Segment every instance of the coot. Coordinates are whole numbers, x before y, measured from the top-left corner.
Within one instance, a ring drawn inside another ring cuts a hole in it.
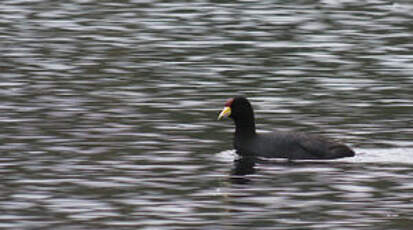
[[[300,159],[333,159],[347,157],[353,157],[356,153],[351,149],[343,144],[321,136],[307,134],[299,132],[284,132],[278,131],[262,134],[256,133],[253,109],[248,99],[242,96],[238,96],[228,100],[225,104],[225,107],[218,116],[218,120],[224,117],[228,117],[232,118],[235,124],[234,147],[239,155],[243,156],[254,157],[283,158],[288,158],[289,160]]]

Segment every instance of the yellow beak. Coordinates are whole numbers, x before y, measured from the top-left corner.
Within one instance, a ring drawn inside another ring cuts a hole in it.
[[[223,117],[227,117],[231,115],[231,108],[229,107],[225,107],[221,112],[218,117],[218,120],[222,119]]]

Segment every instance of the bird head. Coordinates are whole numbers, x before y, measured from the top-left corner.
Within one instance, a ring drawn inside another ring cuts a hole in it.
[[[250,117],[252,113],[252,107],[250,103],[246,97],[240,96],[236,96],[238,97],[231,98],[226,101],[224,109],[219,113],[218,120],[219,120],[225,117],[229,117],[233,119],[244,116],[247,113]]]

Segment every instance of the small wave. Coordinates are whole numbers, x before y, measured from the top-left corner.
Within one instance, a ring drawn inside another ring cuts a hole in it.
[[[356,153],[355,157],[348,158],[344,158],[333,160],[328,160],[328,162],[334,162],[359,163],[378,163],[383,164],[392,163],[409,164],[413,164],[413,148],[382,148],[378,149],[370,148],[368,149],[355,149]],[[216,153],[216,157],[218,161],[227,162],[232,161],[238,158],[235,149],[230,150],[226,150]],[[319,160],[294,160],[297,161],[321,161]],[[271,157],[270,161],[280,160],[276,158],[272,159]]]
[[[372,148],[368,149],[355,149],[356,153],[356,156],[352,158],[346,158],[342,160],[348,162],[361,163],[378,163],[382,164],[393,163],[409,164],[413,164],[413,148],[383,148],[377,149]]]

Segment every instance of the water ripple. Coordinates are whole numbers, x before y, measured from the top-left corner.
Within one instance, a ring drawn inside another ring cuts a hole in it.
[[[360,1],[329,1],[292,3],[265,1],[218,2],[201,0],[192,2],[144,1],[128,0],[119,2],[87,0],[68,2],[44,0],[16,1],[4,0],[0,8],[1,61],[0,66],[0,106],[1,144],[0,171],[3,175],[0,185],[0,228],[83,229],[217,229],[224,228],[255,229],[292,229],[303,228],[326,229],[408,229],[412,220],[411,190],[413,134],[411,114],[411,34],[412,4],[405,2],[391,3],[382,0]],[[267,160],[241,167],[232,148],[233,124],[229,121],[216,121],[217,114],[226,99],[236,94],[247,94],[254,104],[259,132],[269,132],[272,128],[320,133],[346,142],[359,153],[355,158],[327,162],[297,162],[292,164],[281,160]]]

